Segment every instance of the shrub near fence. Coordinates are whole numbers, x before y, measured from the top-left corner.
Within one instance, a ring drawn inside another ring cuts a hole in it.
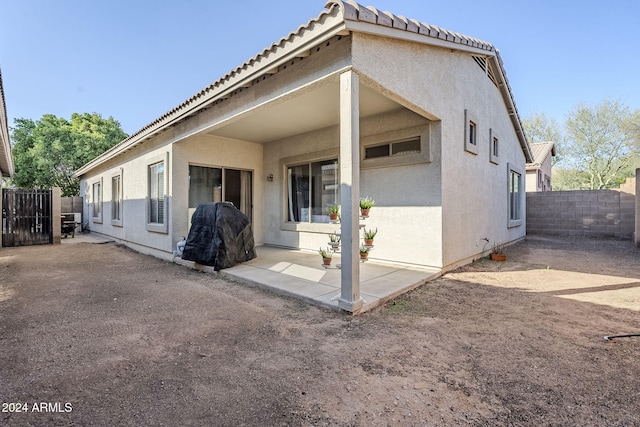
[[[600,237],[610,237],[624,239],[633,239],[635,228],[636,197],[635,192],[635,178],[631,178],[619,189],[596,190],[555,191],[549,192],[532,192],[526,194],[527,218],[527,234],[570,235]]]

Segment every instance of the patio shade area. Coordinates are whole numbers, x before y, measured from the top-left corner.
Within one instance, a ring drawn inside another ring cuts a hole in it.
[[[323,267],[320,255],[314,252],[288,249],[266,246],[260,246],[256,248],[258,256],[254,259],[220,271],[219,273],[236,280],[265,288],[277,293],[301,299],[311,303],[335,309],[339,309],[337,300],[340,294],[340,254],[334,255],[331,267],[327,268]],[[370,260],[360,264],[360,287],[363,306],[355,315],[372,309],[397,296],[440,276],[440,270],[379,263]],[[179,258],[174,258],[175,263],[207,272],[214,272],[213,267],[202,266]]]

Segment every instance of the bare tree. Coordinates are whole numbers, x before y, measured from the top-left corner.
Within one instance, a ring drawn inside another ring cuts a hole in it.
[[[556,155],[552,160],[554,165],[561,161],[564,142],[564,137],[561,126],[558,123],[554,118],[550,118],[543,112],[541,113],[537,113],[532,116],[528,117],[523,120],[523,127],[528,140],[531,143],[544,142],[553,142],[555,145]]]
[[[628,175],[630,167],[634,159],[638,154],[638,132],[640,120],[640,111],[633,111],[616,101],[605,100],[592,108],[584,104],[579,104],[568,116],[566,122],[567,139],[564,148],[563,164],[570,169],[582,172],[576,178],[582,177],[583,182],[577,183],[576,188],[598,189],[615,187]]]

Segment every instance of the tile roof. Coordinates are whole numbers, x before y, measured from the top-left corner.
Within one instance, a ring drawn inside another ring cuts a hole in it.
[[[455,32],[451,31],[432,25],[427,24],[414,19],[408,19],[403,16],[394,14],[387,11],[381,11],[372,6],[362,6],[352,0],[343,1],[339,0],[330,0],[326,6],[327,8],[336,7],[343,9],[344,20],[365,22],[402,30],[442,40],[472,47],[493,52],[497,50],[490,43]]]
[[[542,165],[549,155],[555,156],[555,144],[552,142],[543,142],[539,143],[531,143],[530,145],[533,157],[533,162],[525,164],[527,168],[534,168],[539,167]]]
[[[348,22],[359,24],[372,24],[378,27],[405,31],[409,34],[439,43],[456,44],[459,48],[472,50],[478,53],[485,52],[489,58],[495,58],[495,65],[501,78],[496,84],[503,92],[509,113],[519,136],[521,144],[528,161],[531,156],[511,91],[498,50],[490,43],[468,36],[387,12],[379,10],[371,6],[363,6],[352,0],[330,0],[319,15],[259,53],[139,130],[109,150],[76,171],[76,175],[85,173],[93,167],[123,151],[162,131],[174,123],[197,113],[225,95],[238,88],[251,86],[245,79],[254,79],[274,68],[270,58],[297,48],[296,43],[319,28],[328,25],[328,28],[320,28],[320,33],[333,35],[345,30],[358,31],[347,26]],[[247,86],[238,86],[242,83]]]

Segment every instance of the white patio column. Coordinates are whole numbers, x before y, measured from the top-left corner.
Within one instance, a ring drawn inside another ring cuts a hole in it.
[[[359,243],[359,184],[360,164],[359,141],[359,77],[352,71],[348,71],[340,75],[340,148],[341,212],[341,293],[338,302],[339,307],[350,312],[357,312],[362,306],[362,300],[360,296]]]

